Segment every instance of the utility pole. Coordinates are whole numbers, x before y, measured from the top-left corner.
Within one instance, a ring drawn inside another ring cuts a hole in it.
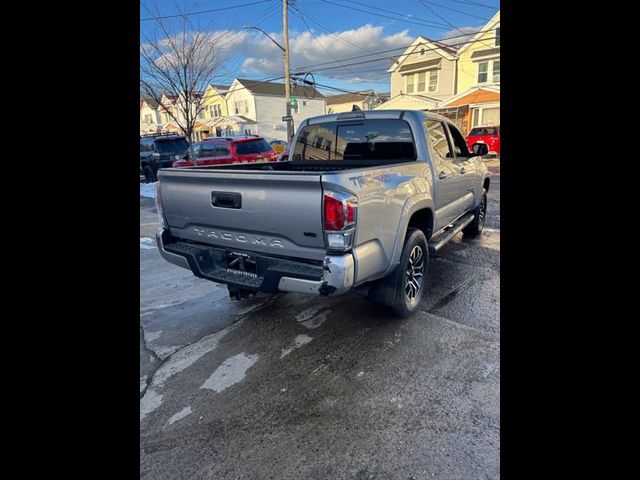
[[[290,72],[289,51],[288,28],[288,14],[287,10],[288,4],[288,0],[283,0],[283,25],[284,47],[285,92],[286,102],[287,132],[287,141],[290,145],[294,134],[294,129],[293,120],[291,116],[291,83]]]

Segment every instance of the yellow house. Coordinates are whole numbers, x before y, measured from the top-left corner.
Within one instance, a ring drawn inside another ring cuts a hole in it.
[[[456,92],[463,92],[472,87],[488,84],[500,85],[500,12],[499,10],[487,24],[457,51],[458,59],[457,86]]]
[[[226,94],[229,90],[229,86],[221,85],[209,85],[204,93],[202,102],[204,107],[203,114],[199,117],[202,124],[198,129],[201,138],[206,138],[210,136],[216,136],[217,129],[221,129],[215,125],[224,117],[228,116],[228,111],[226,99]],[[222,129],[220,131],[218,136],[222,135]]]

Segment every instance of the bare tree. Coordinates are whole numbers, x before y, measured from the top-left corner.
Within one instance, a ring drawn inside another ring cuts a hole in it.
[[[167,107],[163,102],[163,96],[175,97],[175,109],[164,108],[167,113],[192,144],[194,129],[197,119],[204,108],[203,94],[209,84],[213,83],[219,66],[216,44],[218,39],[209,33],[194,30],[186,15],[179,24],[178,32],[170,31],[163,19],[157,19],[157,26],[153,38],[143,38],[140,48],[140,93],[162,106]]]

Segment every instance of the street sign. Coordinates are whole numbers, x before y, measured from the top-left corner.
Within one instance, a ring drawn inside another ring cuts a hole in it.
[[[292,116],[283,116],[282,119],[283,122],[290,121],[294,120],[293,119]]]

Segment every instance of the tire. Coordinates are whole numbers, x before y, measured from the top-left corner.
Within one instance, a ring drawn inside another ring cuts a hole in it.
[[[476,208],[474,212],[474,220],[462,230],[465,237],[474,237],[479,235],[482,231],[486,220],[487,200],[487,190],[483,188],[480,203]]]
[[[420,229],[408,228],[399,264],[388,276],[383,279],[373,288],[369,290],[369,296],[371,300],[379,304],[391,306],[396,316],[403,318],[410,316],[417,310],[426,289],[426,280],[428,272],[429,258],[426,237]],[[412,268],[413,273],[421,275],[412,277],[417,283],[417,288],[408,286],[408,268]],[[416,270],[410,264],[415,263],[420,270]],[[418,249],[421,253],[417,254]]]
[[[143,168],[143,172],[145,176],[145,179],[146,183],[152,183],[156,181],[156,179],[154,173],[152,169],[149,165],[145,165]]]

